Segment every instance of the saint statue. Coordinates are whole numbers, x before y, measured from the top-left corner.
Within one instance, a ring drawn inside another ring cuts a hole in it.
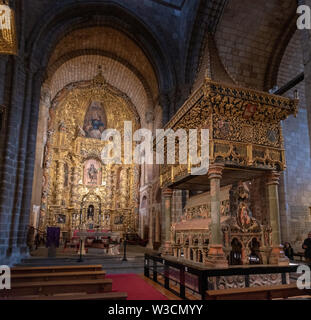
[[[88,207],[87,213],[87,217],[88,221],[89,219],[93,220],[94,218],[94,207],[95,206],[91,205]]]
[[[96,184],[97,182],[97,177],[98,171],[95,167],[93,163],[92,163],[89,168],[88,171],[88,176],[90,180],[91,184]]]

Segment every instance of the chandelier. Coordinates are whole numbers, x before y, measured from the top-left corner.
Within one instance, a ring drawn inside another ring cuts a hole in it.
[[[0,0],[0,54],[17,55],[17,46],[15,16],[14,10],[9,6],[8,0]]]

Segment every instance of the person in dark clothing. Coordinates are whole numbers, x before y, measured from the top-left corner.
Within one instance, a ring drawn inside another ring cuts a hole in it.
[[[39,232],[38,232],[35,237],[35,250],[37,250],[39,246],[41,241]]]
[[[305,257],[307,261],[311,263],[311,232],[309,232],[308,237],[309,238],[305,239],[303,244],[302,247],[305,251]]]
[[[284,247],[284,252],[285,254],[290,260],[294,260],[294,253],[293,249],[290,244],[289,242],[285,242]]]

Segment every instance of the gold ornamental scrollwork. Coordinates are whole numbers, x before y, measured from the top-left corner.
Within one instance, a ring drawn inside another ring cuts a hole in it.
[[[101,153],[107,142],[87,135],[85,123],[91,105],[104,110],[106,116],[104,123],[99,124],[106,129],[115,129],[124,135],[124,121],[132,121],[134,131],[140,127],[140,121],[136,109],[128,97],[107,83],[101,72],[94,79],[71,84],[66,87],[58,93],[52,102],[44,160],[44,178],[42,198],[40,228],[44,229],[48,225],[58,225],[64,233],[76,227],[82,221],[93,227],[108,227],[116,231],[133,230],[135,221],[134,216],[139,189],[139,165],[105,165],[101,159]],[[87,183],[88,171],[86,164],[97,163],[99,167],[93,169],[97,177],[94,185]],[[94,217],[93,222],[87,219],[88,209],[90,217]],[[62,223],[61,215],[66,217],[66,222]],[[94,209],[94,215],[90,213]]]
[[[0,54],[17,55],[18,49],[17,37],[15,17],[15,13],[13,9],[8,6],[8,1],[4,0],[0,0]]]
[[[284,170],[286,166],[285,160],[284,141],[282,133],[281,122],[291,115],[296,116],[298,101],[254,90],[220,83],[207,79],[198,90],[196,90],[164,128],[173,130],[184,129],[210,129],[210,165],[216,161],[244,168],[274,170]],[[175,182],[190,175],[191,162],[189,158],[187,166],[169,165],[165,164],[160,166],[160,180],[162,188],[169,187]],[[176,142],[176,150],[178,150],[178,143]],[[200,140],[198,136],[198,145],[200,145]]]

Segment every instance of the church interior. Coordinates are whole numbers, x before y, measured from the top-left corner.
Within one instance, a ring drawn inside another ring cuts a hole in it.
[[[0,299],[53,300],[228,300],[311,298],[311,287],[297,288],[298,267],[311,265],[311,90],[311,51],[310,30],[297,29],[297,5],[311,5],[311,0],[256,0],[100,0],[0,0],[0,189],[0,265],[10,266],[12,290],[0,290]],[[158,163],[137,142],[146,140],[149,133],[151,137],[150,150],[163,146],[165,161]],[[186,132],[186,160],[181,162],[182,135],[173,136],[173,152],[166,132]],[[208,153],[208,168],[203,175],[191,152],[193,146],[200,157]],[[103,153],[110,141],[121,150],[119,156],[110,150],[107,155],[117,161],[104,162]],[[128,161],[126,151],[135,152],[140,161]],[[202,144],[204,132],[208,132],[208,146]],[[191,134],[195,130],[200,131],[193,140]],[[158,139],[158,131],[166,133]],[[169,156],[177,161],[169,163]],[[112,134],[105,140],[107,132]]]

